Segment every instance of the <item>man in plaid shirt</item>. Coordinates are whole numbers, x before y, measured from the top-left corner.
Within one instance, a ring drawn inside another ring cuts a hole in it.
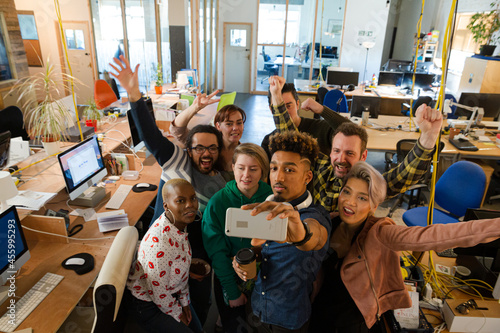
[[[337,208],[337,200],[343,184],[342,178],[347,174],[353,164],[359,161],[365,161],[367,157],[367,151],[366,147],[368,137],[365,129],[353,123],[343,123],[338,127],[333,136],[331,156],[321,154],[312,166],[314,175],[312,186],[312,192],[315,203],[320,203],[328,212],[334,212]],[[393,196],[406,191],[408,187],[416,183],[425,173],[428,169],[442,124],[442,116],[439,110],[435,110],[424,104],[416,110],[415,122],[421,131],[421,135],[416,145],[407,155],[403,162],[383,175],[387,182],[387,197]],[[272,98],[273,117],[278,131],[297,130],[286,110],[281,94],[281,90],[285,82],[285,78],[274,76],[269,78],[270,90]]]

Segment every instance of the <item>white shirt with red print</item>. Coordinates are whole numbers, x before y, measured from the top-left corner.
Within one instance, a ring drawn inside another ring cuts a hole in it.
[[[187,306],[190,302],[188,280],[191,261],[191,249],[188,239],[188,233],[178,230],[163,213],[151,226],[141,242],[138,252],[137,260],[133,265],[127,281],[127,287],[136,298],[145,301],[152,301],[165,313],[180,321],[183,306]]]

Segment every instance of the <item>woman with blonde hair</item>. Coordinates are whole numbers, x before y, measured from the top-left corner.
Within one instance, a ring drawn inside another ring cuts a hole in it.
[[[225,235],[225,220],[227,208],[234,207],[238,208],[243,205],[265,201],[268,196],[272,194],[271,188],[265,181],[269,172],[269,163],[268,158],[262,147],[252,143],[243,143],[236,147],[232,160],[232,167],[235,179],[227,183],[225,187],[214,195],[210,200],[204,212],[202,224],[202,230],[204,246],[211,260],[215,274],[214,281],[214,290],[216,302],[225,332],[237,332],[239,324],[246,322],[245,305],[248,297],[242,289],[243,281],[238,278],[232,267],[232,258],[240,249],[251,247],[250,239],[231,237]]]
[[[482,242],[488,242],[500,237],[500,218],[451,224],[436,224],[425,227],[410,227],[398,225],[391,219],[386,217],[378,218],[373,215],[379,204],[385,200],[386,182],[380,173],[366,162],[357,162],[346,176],[345,182],[338,199],[339,216],[332,220],[333,230],[330,240],[330,256],[323,263],[323,285],[314,303],[310,328],[310,332],[332,332],[335,327],[338,333],[355,332],[382,332],[380,318],[386,311],[411,307],[411,300],[404,285],[399,263],[400,257],[399,251],[411,250],[416,251],[440,251],[455,247],[470,247]]]

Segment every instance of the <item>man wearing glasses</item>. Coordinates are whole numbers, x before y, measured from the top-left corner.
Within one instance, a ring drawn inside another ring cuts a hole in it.
[[[110,64],[117,74],[111,73],[120,83],[123,88],[127,91],[131,108],[131,113],[140,136],[148,149],[155,157],[162,169],[161,179],[158,190],[159,195],[156,201],[155,213],[152,221],[156,220],[164,212],[161,194],[164,183],[173,178],[183,178],[190,182],[194,187],[199,203],[199,210],[203,212],[210,198],[217,192],[225,186],[226,182],[221,174],[214,167],[219,157],[219,153],[223,143],[221,134],[215,127],[208,125],[199,125],[189,131],[186,141],[186,151],[175,145],[162,135],[148,111],[146,104],[139,89],[138,76],[139,63],[132,72],[129,62],[121,55],[120,59],[114,58],[115,64]],[[203,326],[210,304],[211,278],[206,278],[200,282],[193,279],[189,280],[191,300],[199,318]],[[201,217],[188,226],[188,235],[192,251],[192,257],[209,260],[203,245],[201,233]],[[203,107],[214,102],[205,98],[201,98],[207,102]]]

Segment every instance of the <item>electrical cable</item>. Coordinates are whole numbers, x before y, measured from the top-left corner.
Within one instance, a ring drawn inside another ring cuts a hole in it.
[[[67,236],[56,234],[39,230],[34,229],[24,226],[22,226],[22,228],[28,230],[39,233],[55,236],[59,237],[73,240],[86,241],[92,241],[108,239],[114,239],[115,237],[116,236],[112,236],[97,238],[75,238]]]
[[[81,141],[84,141],[84,139],[78,114],[78,109],[76,103],[76,97],[74,89],[74,81],[72,69],[69,60],[66,38],[62,24],[61,12],[60,9],[59,0],[54,0],[54,3],[60,31],[65,57],[69,72],[69,78],[75,112],[76,117]]]

